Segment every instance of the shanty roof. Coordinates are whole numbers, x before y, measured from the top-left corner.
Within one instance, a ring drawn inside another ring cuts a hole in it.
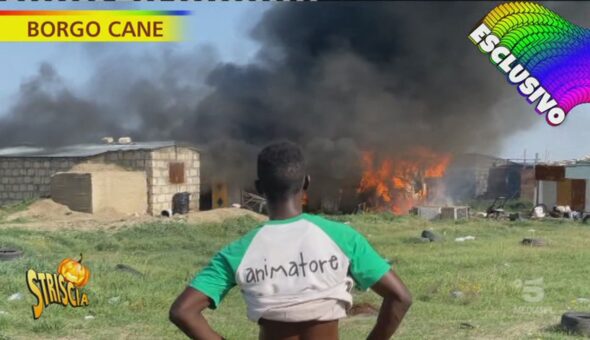
[[[29,146],[20,146],[0,148],[0,158],[36,157],[59,158],[81,158],[94,156],[109,152],[118,151],[156,150],[162,148],[175,146],[191,148],[197,150],[196,147],[189,144],[174,142],[176,141],[155,141],[153,142],[134,142],[127,144],[112,143],[110,144],[83,144],[68,146],[50,148]]]
[[[539,164],[551,166],[564,166],[568,167],[583,166],[589,166],[590,164],[590,157],[586,156],[585,158],[575,159],[564,160],[548,162],[542,162],[537,164]]]
[[[462,153],[454,156],[450,167],[457,168],[488,168],[497,165],[510,163],[506,160],[498,157],[482,154],[476,153]]]

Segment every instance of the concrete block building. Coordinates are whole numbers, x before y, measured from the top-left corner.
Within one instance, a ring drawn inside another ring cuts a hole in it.
[[[191,194],[190,210],[198,210],[200,187],[200,155],[198,150],[193,146],[172,141],[150,142],[131,142],[127,140],[123,143],[85,144],[54,148],[46,148],[25,146],[0,149],[0,205],[15,203],[27,199],[50,197],[52,178],[56,173],[67,172],[77,165],[86,163],[97,164],[114,164],[127,170],[145,172],[147,193],[147,212],[153,215],[158,215],[163,211],[172,208],[172,198],[176,193],[187,192]]]
[[[114,212],[126,214],[143,214],[148,211],[147,182],[145,171],[130,171],[116,168],[104,168],[102,164],[88,164],[81,167],[79,165],[70,171],[57,173],[52,177],[50,194],[53,201],[68,206],[71,210],[89,213]]]

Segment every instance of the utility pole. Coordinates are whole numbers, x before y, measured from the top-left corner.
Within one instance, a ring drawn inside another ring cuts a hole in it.
[[[549,162],[549,153],[547,147],[545,147],[545,161],[548,162]]]

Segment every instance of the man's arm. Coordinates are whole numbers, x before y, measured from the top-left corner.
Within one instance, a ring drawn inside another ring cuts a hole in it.
[[[389,339],[395,332],[412,303],[412,298],[410,293],[401,280],[394,272],[390,270],[378,281],[370,288],[383,298],[383,300],[378,317],[377,322],[367,339],[370,340],[376,340]]]
[[[207,321],[202,314],[202,311],[210,306],[210,300],[206,295],[191,287],[187,287],[178,297],[172,305],[169,312],[169,319],[191,339],[209,339],[224,339],[210,327]]]

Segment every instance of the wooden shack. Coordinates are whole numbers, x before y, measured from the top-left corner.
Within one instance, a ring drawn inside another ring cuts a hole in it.
[[[557,205],[570,206],[572,210],[579,211],[588,211],[589,209],[587,202],[588,192],[586,180],[590,179],[590,164],[585,166],[581,165],[549,165],[541,164],[535,166],[536,193],[534,201],[538,204],[545,204],[549,209]]]
[[[567,166],[565,169],[565,177],[572,180],[572,187],[571,189],[573,197],[577,206],[583,206],[583,210],[590,213],[590,187],[589,183],[590,179],[590,162],[585,161],[581,161],[576,163],[575,165]]]

